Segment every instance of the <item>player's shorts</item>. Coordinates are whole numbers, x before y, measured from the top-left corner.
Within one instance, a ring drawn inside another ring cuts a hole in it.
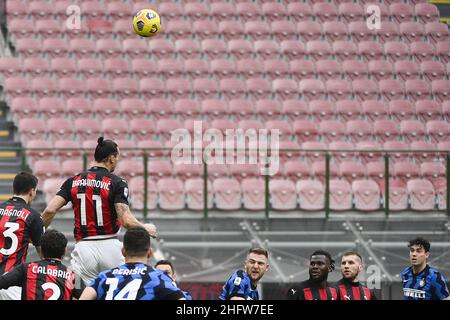
[[[125,262],[124,258],[121,252],[122,244],[118,239],[114,238],[114,239],[80,241],[76,243],[74,249],[71,254],[71,266],[77,278],[81,278],[85,285],[87,286],[100,272],[117,267]]]
[[[6,289],[0,290],[0,300],[21,300],[21,298],[22,288],[17,286],[13,286]]]

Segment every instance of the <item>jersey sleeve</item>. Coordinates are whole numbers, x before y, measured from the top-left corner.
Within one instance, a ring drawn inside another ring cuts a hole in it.
[[[128,205],[129,205],[128,199],[129,193],[128,185],[126,181],[122,179],[118,178],[120,179],[116,184],[114,191],[113,200],[114,204],[117,203],[122,203]]]
[[[155,295],[156,299],[163,300],[178,300],[182,298],[185,298],[185,296],[181,290],[177,287],[174,285],[173,280],[163,273],[162,272],[159,276],[160,282],[161,284],[157,287],[155,289]]]
[[[436,275],[436,279],[434,283],[433,282],[433,287],[435,295],[439,300],[442,300],[450,296],[450,293],[445,279],[439,271]]]
[[[93,288],[96,291],[97,295],[97,300],[100,300],[104,293],[103,291],[104,291],[102,287],[103,279],[103,273],[100,273],[95,279],[91,280],[91,281],[88,286],[89,287]]]
[[[68,202],[72,201],[71,194],[71,190],[72,178],[68,178],[63,184],[60,189],[56,194],[62,197]]]
[[[30,237],[32,241],[32,242],[35,247],[40,245],[41,238],[45,230],[43,221],[41,217],[38,212],[33,212],[33,215],[32,220],[30,226]]]
[[[12,286],[19,286],[21,287],[23,283],[23,280],[25,277],[26,272],[25,271],[26,269],[24,264],[21,264],[13,269],[9,272],[0,276],[0,289],[6,289]]]
[[[231,276],[227,282],[227,286],[228,285],[230,289],[229,290],[228,299],[232,298],[233,297],[240,297],[246,299],[250,294],[251,288],[251,284],[247,276],[245,278],[243,272],[238,271]]]

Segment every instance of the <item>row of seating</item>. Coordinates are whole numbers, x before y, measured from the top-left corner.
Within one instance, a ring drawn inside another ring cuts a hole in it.
[[[241,209],[262,211],[265,207],[264,179],[245,179],[240,182],[234,179],[224,178],[218,178],[208,184],[208,208],[229,211],[233,211]],[[163,178],[156,181],[149,179],[148,184],[148,209],[153,210],[158,207],[163,210],[177,211],[185,209],[194,210],[202,210],[204,206],[203,187],[203,180],[199,178],[189,179],[184,182],[178,179]],[[323,184],[316,180],[300,180],[295,183],[289,180],[277,179],[272,179],[269,183],[271,210],[301,210],[310,211],[323,210],[325,206],[325,189]],[[356,180],[350,183],[344,180],[338,180],[332,179],[330,183],[330,209],[338,211],[356,210],[367,211],[380,210],[384,201],[384,190],[380,190],[378,184],[371,180]],[[423,211],[429,211],[437,209],[446,210],[446,195],[444,187],[436,190],[427,179],[412,179],[405,183],[393,180],[389,195],[390,207],[392,211],[409,209]],[[138,209],[143,209],[143,191],[144,181],[142,177],[136,177],[129,181],[131,206]],[[50,195],[56,193],[63,181],[59,179],[47,179],[44,183],[44,191]]]
[[[376,120],[373,125],[365,120],[351,120],[344,122],[337,120],[323,120],[319,122],[307,120],[297,120],[292,123],[281,120],[267,120],[263,128],[262,122],[248,121],[238,123],[228,119],[217,119],[212,121],[210,126],[205,122],[200,122],[201,128],[196,127],[195,119],[189,119],[184,122],[171,118],[164,118],[154,121],[147,119],[133,119],[129,121],[118,118],[104,118],[100,124],[92,118],[79,118],[74,121],[61,117],[52,117],[46,121],[34,118],[24,118],[19,121],[18,127],[23,136],[29,139],[40,139],[48,135],[55,140],[72,138],[75,133],[83,139],[92,139],[102,132],[113,139],[125,139],[130,133],[138,140],[150,140],[158,137],[164,141],[170,140],[172,132],[183,127],[189,133],[193,134],[195,130],[201,130],[200,134],[210,127],[221,131],[241,129],[245,132],[251,129],[258,133],[260,129],[279,130],[279,140],[290,140],[295,136],[299,142],[317,140],[318,136],[327,141],[338,141],[346,138],[350,141],[357,142],[378,138],[382,141],[391,140],[401,137],[408,142],[423,140],[427,136],[432,142],[448,141],[450,130],[450,123],[445,120],[430,120],[425,124],[418,120],[402,120],[399,124],[392,120]]]
[[[4,80],[4,91],[12,97],[34,96],[38,98],[59,96],[63,98],[82,97],[86,95],[92,99],[113,97],[121,99],[142,97],[146,99],[170,97],[174,99],[191,98],[194,94],[196,99],[212,99],[221,97],[227,100],[244,98],[263,99],[275,98],[281,100],[296,99],[301,97],[305,100],[313,100],[327,98],[335,101],[355,98],[361,100],[382,98],[388,101],[407,98],[411,101],[415,101],[432,98],[440,102],[447,100],[450,93],[450,80],[432,80],[430,86],[429,81],[414,79],[405,81],[394,79],[382,79],[378,81],[366,79],[347,80],[343,79],[331,79],[324,81],[312,78],[305,78],[299,81],[291,79],[278,79],[272,80],[256,77],[245,80],[236,78],[225,78],[218,81],[210,78],[199,78],[192,81],[188,79],[172,77],[164,81],[155,77],[149,78],[131,79],[127,77],[116,78],[112,80],[100,77],[89,77],[85,79],[80,79],[73,77],[64,77],[57,80],[42,76],[31,79],[24,77],[10,77]]]
[[[152,99],[148,100],[132,98],[122,99],[110,99],[100,98],[92,100],[78,97],[66,99],[52,97],[37,99],[33,99],[29,97],[16,97],[11,100],[9,105],[13,115],[18,120],[24,118],[40,118],[63,117],[77,118],[90,117],[98,119],[120,116],[129,120],[134,118],[158,120],[162,118],[173,117],[181,120],[202,118],[208,120],[228,118],[238,121],[243,120],[257,120],[253,123],[255,130],[264,127],[258,120],[286,120],[292,123],[296,120],[331,120],[335,119],[352,120],[367,119],[373,122],[377,120],[419,120],[423,122],[450,119],[450,101],[446,100],[441,103],[433,100],[419,100],[414,103],[404,100],[392,100],[388,102],[380,100],[367,100],[363,101],[351,100],[340,100],[336,101],[324,100],[313,100],[309,101],[290,99],[282,101],[263,99],[253,101],[238,99],[233,99],[229,101],[213,99],[195,100],[180,99],[173,101],[165,99]],[[241,123],[238,127],[249,128],[248,124]]]
[[[308,60],[299,59],[288,61],[276,59],[227,59],[218,56],[212,60],[195,58],[182,60],[168,58],[155,61],[139,58],[130,61],[124,58],[108,58],[103,61],[95,58],[83,58],[79,60],[71,58],[56,58],[52,59],[33,57],[23,59],[8,57],[0,57],[0,75],[6,76],[17,76],[22,74],[26,77],[49,76],[55,78],[72,77],[76,75],[86,78],[100,76],[114,78],[126,76],[133,78],[145,77],[152,75],[165,79],[176,77],[188,77],[194,80],[198,78],[212,77],[220,80],[233,76],[245,79],[256,77],[263,77],[267,79],[288,78],[300,79],[306,77],[316,77],[323,80],[345,78],[349,80],[369,78],[376,80],[397,78],[406,81],[420,78],[429,81],[441,79],[450,79],[450,60],[446,65],[438,61],[431,61],[415,62],[408,60],[398,60],[394,62],[387,60],[372,60],[367,63],[358,60],[350,59],[341,62],[332,59]]]
[[[114,20],[132,15],[142,9],[150,7],[158,12],[164,20],[185,17],[193,21],[209,17],[219,21],[223,19],[233,17],[245,21],[253,20],[264,17],[270,21],[290,18],[294,20],[304,20],[314,17],[322,21],[339,18],[348,22],[351,21],[360,20],[367,15],[367,7],[374,4],[378,6],[383,19],[390,17],[397,21],[405,21],[416,19],[424,22],[434,20],[439,17],[439,12],[434,5],[426,3],[418,3],[414,6],[399,2],[382,4],[376,1],[369,1],[364,3],[348,1],[341,3],[326,2],[322,1],[311,5],[307,2],[294,2],[286,3],[273,1],[260,4],[256,2],[247,1],[234,4],[230,2],[216,2],[212,3],[204,2],[168,2],[154,3],[137,2],[131,7],[128,3],[112,1],[105,2],[97,1],[82,1],[79,7],[82,15],[92,18],[110,17]],[[66,18],[68,14],[66,10],[71,1],[58,1],[54,4],[46,1],[32,1],[28,4],[24,1],[11,0],[7,2],[7,8],[8,16],[15,17],[30,16],[34,18],[47,18],[51,16]]]

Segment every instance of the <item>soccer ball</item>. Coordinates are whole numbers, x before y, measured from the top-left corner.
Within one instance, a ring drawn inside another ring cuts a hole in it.
[[[160,17],[157,12],[150,9],[142,9],[134,16],[133,21],[133,25],[135,32],[139,35],[143,37],[152,37],[157,34],[161,27],[160,21]]]

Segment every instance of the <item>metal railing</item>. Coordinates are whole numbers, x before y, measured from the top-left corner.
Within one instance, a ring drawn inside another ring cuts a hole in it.
[[[331,211],[330,204],[330,184],[331,176],[330,165],[333,154],[340,153],[352,153],[358,157],[363,154],[370,154],[375,158],[370,161],[384,160],[385,167],[384,176],[385,186],[384,184],[383,210],[387,219],[391,213],[389,196],[390,192],[391,164],[392,154],[396,154],[405,153],[409,155],[423,154],[434,155],[427,162],[445,161],[446,173],[446,207],[445,212],[450,218],[450,151],[426,150],[366,150],[327,150],[317,149],[318,150],[289,149],[279,150],[280,155],[287,152],[296,152],[301,154],[296,158],[299,159],[309,153],[320,153],[324,154],[325,160],[325,176],[324,209],[326,218],[328,219]],[[15,147],[4,147],[1,151],[16,151],[20,156],[22,170],[29,170],[27,159],[31,151],[33,153],[51,151],[56,155],[65,151],[75,151],[82,154],[83,168],[85,171],[88,166],[88,157],[93,155],[93,150],[83,149],[66,149],[58,148],[58,150],[41,148],[26,149]],[[144,171],[143,174],[144,181],[143,200],[143,212],[145,218],[148,214],[148,167],[149,155],[154,151],[165,151],[170,154],[171,148],[150,148],[146,149],[126,148],[121,148],[121,152],[132,151],[137,151],[141,154],[135,157],[142,157]],[[203,159],[203,199],[204,203],[203,214],[203,218],[207,220],[210,209],[208,207],[208,166]],[[272,177],[268,175],[264,175],[264,182],[265,206],[264,210],[265,216],[268,220],[271,209],[270,194],[269,184]],[[153,158],[169,158],[169,155],[163,155]],[[349,159],[353,158],[355,156],[350,156]],[[436,211],[442,211],[437,208]]]

